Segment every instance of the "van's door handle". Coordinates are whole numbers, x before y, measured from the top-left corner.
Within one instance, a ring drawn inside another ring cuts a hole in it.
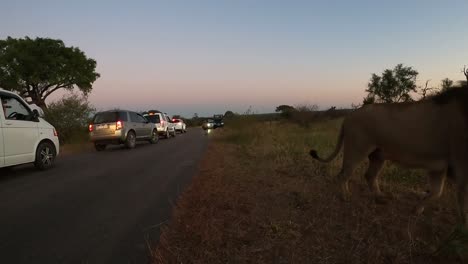
[[[4,124],[9,126],[14,124],[11,122],[4,122],[6,123]]]

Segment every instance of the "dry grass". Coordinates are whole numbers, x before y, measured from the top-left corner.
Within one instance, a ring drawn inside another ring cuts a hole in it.
[[[292,124],[271,122],[259,125],[246,118],[239,121],[234,121],[222,132],[217,130],[202,164],[200,173],[179,200],[170,223],[164,227],[158,247],[153,251],[155,263],[457,263],[457,256],[454,252],[460,249],[460,243],[466,236],[452,238],[449,242],[445,241],[454,229],[456,221],[456,201],[450,186],[446,187],[442,199],[420,216],[413,216],[412,211],[420,199],[418,194],[425,190],[425,178],[422,172],[402,169],[394,165],[387,165],[383,172],[381,183],[385,191],[393,193],[396,197],[387,204],[378,204],[372,199],[363,178],[365,163],[356,171],[351,183],[353,198],[347,203],[338,200],[334,178],[340,168],[340,159],[328,164],[320,164],[309,157],[308,152],[312,146],[325,154],[333,150],[341,120],[332,120],[316,123],[306,129]]]

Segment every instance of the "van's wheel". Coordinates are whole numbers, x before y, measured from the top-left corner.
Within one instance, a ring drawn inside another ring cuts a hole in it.
[[[136,144],[136,137],[134,132],[133,131],[129,131],[126,138],[125,142],[125,146],[129,149],[131,149],[135,148]]]
[[[34,163],[35,167],[41,170],[45,170],[48,169],[53,166],[55,159],[56,155],[56,151],[55,147],[52,143],[48,142],[41,142],[37,148],[35,157],[35,161]]]
[[[104,151],[106,149],[106,145],[104,144],[99,144],[95,143],[95,147],[96,151]]]
[[[154,144],[158,142],[159,140],[159,136],[157,131],[155,130],[153,130],[150,141],[148,141],[152,144]]]

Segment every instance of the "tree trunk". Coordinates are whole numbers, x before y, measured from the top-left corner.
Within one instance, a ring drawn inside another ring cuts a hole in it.
[[[45,102],[45,100],[41,99],[37,99],[39,100],[33,100],[33,103],[37,105],[39,107],[44,111],[48,110],[47,109],[47,106]]]

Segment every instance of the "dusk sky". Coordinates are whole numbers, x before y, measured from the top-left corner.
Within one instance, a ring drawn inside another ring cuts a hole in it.
[[[419,71],[418,82],[422,85],[428,78],[435,87],[445,76],[454,80],[464,79],[461,69],[468,64],[468,1],[415,0],[411,1],[309,1],[243,0],[141,1],[43,1],[0,0],[0,38],[13,37],[49,37],[63,40],[67,46],[76,46],[97,61],[97,71],[102,75],[95,83],[89,99],[97,109],[102,110],[117,107],[134,110],[160,109],[171,114],[181,114],[189,118],[195,113],[206,116],[231,110],[242,114],[250,106],[259,113],[273,112],[277,105],[317,104],[322,108],[333,106],[350,108],[351,103],[360,103],[365,95],[364,91],[372,73],[379,73],[400,63],[413,67]],[[60,97],[62,93],[54,96],[53,100]]]

